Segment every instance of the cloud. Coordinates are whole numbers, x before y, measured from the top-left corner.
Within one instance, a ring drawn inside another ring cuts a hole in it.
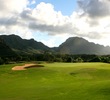
[[[89,1],[85,0],[77,0],[78,6],[79,6],[79,10],[78,12],[74,12],[72,16],[73,20],[75,20],[76,18],[75,25],[79,31],[78,33],[79,33],[83,32],[83,36],[85,35],[86,37],[100,39],[98,38],[102,38],[105,36],[103,35],[107,35],[104,33],[108,33],[107,29],[104,28],[107,27],[109,24],[110,26],[110,21],[109,23],[110,17],[110,9],[109,4],[110,6],[110,1],[108,0],[87,0]]]
[[[108,0],[87,0],[89,1],[85,0],[79,0],[77,1],[79,6],[79,7],[83,12],[83,14],[87,14],[89,16],[93,18],[94,17],[104,17],[109,15],[110,13],[110,7],[109,9],[110,1]]]
[[[69,17],[67,16],[63,16],[61,12],[59,12],[61,11],[57,12],[54,10],[54,6],[48,3],[47,4],[43,2],[40,3],[40,4],[35,7],[37,8],[31,9],[25,9],[21,14],[21,18],[24,20],[29,21],[27,22],[28,24],[28,28],[35,31],[48,32],[48,34],[55,35],[55,34],[59,34],[70,33],[68,32],[72,30],[73,31],[75,30],[72,28],[72,24]]]
[[[15,13],[22,12],[23,9],[27,6],[28,2],[27,0],[9,0],[11,1],[4,0],[0,0],[0,9],[2,12],[0,13],[4,13],[4,12],[9,14],[10,13]]]
[[[61,11],[55,11],[54,6],[53,4],[41,2],[39,5],[38,3],[35,7],[35,0],[30,1],[28,0],[9,0],[11,1],[4,0],[0,0],[0,34],[16,34],[21,36],[25,38],[29,38],[33,37],[33,34],[37,34],[39,31],[44,33],[45,35],[45,32],[52,36],[68,34],[68,36],[72,36],[70,35],[84,37],[91,39],[99,39],[104,38],[110,36],[110,9],[109,4],[110,6],[110,1],[108,0],[77,0],[78,8],[78,10],[73,12],[70,16],[64,16]],[[31,8],[30,5],[33,5],[34,3],[34,8]]]

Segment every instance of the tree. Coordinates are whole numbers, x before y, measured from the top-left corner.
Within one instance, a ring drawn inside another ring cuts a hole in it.
[[[101,57],[97,56],[95,57],[88,62],[101,62]]]
[[[54,54],[50,53],[52,52],[47,51],[45,53],[44,51],[43,60],[46,61],[53,62],[55,58]]]
[[[77,58],[72,61],[74,62],[83,62],[83,59],[81,57],[77,57]]]
[[[54,61],[57,62],[63,62],[62,58],[59,58],[55,57]]]
[[[73,61],[72,57],[67,57],[67,61],[65,62],[72,62]]]
[[[3,59],[0,57],[0,65],[4,63]]]

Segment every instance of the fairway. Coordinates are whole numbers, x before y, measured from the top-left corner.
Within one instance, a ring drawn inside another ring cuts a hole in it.
[[[1,65],[0,68],[0,100],[110,100],[110,64],[104,63],[43,63],[39,65],[45,66],[43,67],[30,68],[26,70],[16,71],[10,70],[15,66],[22,65],[24,64],[19,64]]]

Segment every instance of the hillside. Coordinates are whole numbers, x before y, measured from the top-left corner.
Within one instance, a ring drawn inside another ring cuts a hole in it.
[[[43,44],[43,43],[35,41],[34,39],[30,39],[30,40],[23,39],[20,37],[16,35],[2,35],[0,36],[3,40],[4,38],[4,40],[9,47],[13,49],[11,50],[13,50],[19,54],[36,54],[41,53],[47,50],[49,50],[51,49]]]
[[[10,47],[5,43],[3,39],[0,38],[0,57],[11,57],[16,55],[14,51],[12,51]]]
[[[59,46],[57,51],[60,53],[65,54],[95,54],[99,55],[110,54],[110,47],[105,47],[102,45],[97,44],[90,42],[89,42],[86,40],[82,38],[76,37],[72,37],[70,38],[69,38],[63,43]]]
[[[9,49],[9,47],[18,54],[23,54],[21,55],[26,54],[24,55],[31,54],[41,54],[45,52],[46,51],[54,51],[61,54],[88,54],[105,55],[110,54],[110,47],[105,47],[102,45],[96,44],[92,42],[90,42],[82,38],[77,37],[73,37],[69,38],[63,43],[58,47],[50,48],[49,47],[44,45],[43,43],[35,41],[34,39],[30,39],[30,40],[23,39],[20,37],[16,35],[1,35],[0,38],[1,38],[5,41],[3,43],[5,42],[8,47]],[[3,51],[5,50],[1,51],[1,52],[5,52]],[[0,47],[3,48],[3,46]]]

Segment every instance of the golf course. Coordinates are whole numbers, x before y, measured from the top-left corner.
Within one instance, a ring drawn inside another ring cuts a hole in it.
[[[27,68],[24,70],[12,70],[13,67],[18,66],[22,66],[27,63],[12,64],[0,65],[0,100],[110,100],[110,64],[108,63],[48,63],[44,62],[40,64],[39,64],[35,67],[30,68],[32,67]]]

